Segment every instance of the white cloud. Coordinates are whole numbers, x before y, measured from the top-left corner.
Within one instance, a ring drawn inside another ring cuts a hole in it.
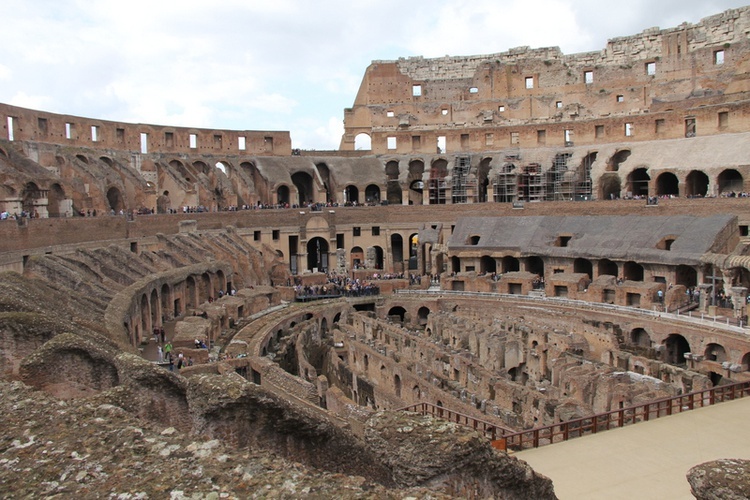
[[[333,149],[339,146],[344,108],[352,105],[365,70],[371,60],[413,56],[469,55],[502,52],[517,46],[560,46],[565,53],[602,49],[608,38],[631,35],[653,26],[670,27],[743,4],[735,0],[631,0],[626,6],[593,0],[412,0],[407,4],[399,0],[322,0],[315,2],[299,0],[215,0],[132,0],[128,2],[91,2],[83,0],[36,0],[32,2],[13,2],[14,8],[4,10],[0,44],[5,49],[0,67],[0,101],[56,112],[115,120],[186,126],[237,129],[290,130],[295,147]]]

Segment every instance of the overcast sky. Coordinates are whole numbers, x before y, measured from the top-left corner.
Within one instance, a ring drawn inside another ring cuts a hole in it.
[[[352,105],[364,71],[372,60],[402,57],[489,54],[524,45],[535,47],[559,46],[565,54],[598,50],[611,38],[639,33],[650,27],[670,28],[746,4],[747,0],[631,0],[619,3],[600,0],[105,0],[0,0],[3,26],[0,30],[0,102],[46,111],[127,122],[207,128],[251,130],[290,130],[293,146],[305,149],[338,149],[343,127],[343,109]]]

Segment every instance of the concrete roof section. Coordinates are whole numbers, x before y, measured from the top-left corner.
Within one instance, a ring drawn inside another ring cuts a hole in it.
[[[700,217],[687,215],[669,216],[647,216],[630,215],[617,217],[605,216],[560,216],[496,217],[467,217],[458,219],[448,243],[451,252],[475,249],[488,253],[503,252],[517,256],[542,255],[565,257],[604,258],[616,260],[634,260],[657,263],[699,265],[701,255],[723,248],[727,239],[735,235],[736,217],[732,215],[719,215],[708,217]],[[669,250],[663,248],[669,239]]]

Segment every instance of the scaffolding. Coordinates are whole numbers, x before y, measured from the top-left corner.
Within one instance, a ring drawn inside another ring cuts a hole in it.
[[[546,188],[545,176],[539,163],[532,163],[523,167],[518,179],[517,200],[527,202],[537,202],[545,200]]]
[[[571,153],[556,153],[551,169],[547,173],[548,194],[547,201],[568,201],[572,200],[576,178],[575,171],[568,171],[568,161],[572,155]]]
[[[456,162],[453,169],[452,176],[452,204],[465,203],[469,202],[468,184],[469,182],[470,162],[470,157],[466,156],[461,156],[456,158]],[[472,191],[476,192],[476,189]]]

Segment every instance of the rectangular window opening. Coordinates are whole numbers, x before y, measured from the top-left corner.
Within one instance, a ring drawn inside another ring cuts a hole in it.
[[[398,149],[397,148],[397,138],[392,136],[388,136],[390,137],[387,137],[387,149],[392,150]]]
[[[8,115],[7,120],[8,138],[9,142],[14,140],[14,117]]]
[[[99,140],[99,127],[92,124],[91,129],[91,138],[92,142],[98,142]]]
[[[412,86],[412,95],[416,97],[423,95],[422,94],[422,86],[418,84],[416,84]]]
[[[442,115],[444,116],[448,115],[448,109],[442,109],[441,112]]]
[[[655,122],[655,133],[662,133],[665,129],[665,120],[663,119],[656,119]]]
[[[255,230],[253,236],[254,241],[256,241],[256,242],[261,240],[261,231],[259,230]]]
[[[222,149],[223,141],[223,136],[221,135],[216,134],[213,136],[213,140],[215,149]]]
[[[274,241],[278,241],[280,238],[280,230],[276,229],[272,230],[272,238]]]
[[[617,95],[616,98],[616,102],[620,103],[624,102],[624,95]]]
[[[563,106],[563,105],[562,101],[556,101],[555,105],[557,109],[558,108],[562,108]]]
[[[594,82],[594,78],[593,71],[585,71],[584,74],[584,80],[586,84],[591,84]]]
[[[372,234],[372,236],[379,236],[380,234],[380,227],[378,226],[374,226],[371,228]]]
[[[540,145],[545,145],[546,143],[546,130],[537,130],[537,144]]]
[[[729,113],[725,111],[718,113],[718,124],[719,128],[725,128],[728,126],[729,118]]]
[[[412,136],[412,150],[418,151],[421,147],[421,136]]]
[[[140,133],[140,148],[141,154],[147,154],[148,152],[148,134],[146,133]]]
[[[691,138],[696,136],[696,118],[685,118],[685,138]]]
[[[505,107],[504,105],[500,105],[499,107],[498,105],[498,112],[503,112],[505,111]]]
[[[125,130],[122,128],[116,128],[116,138],[118,142],[118,143],[123,144],[125,143]]]
[[[359,237],[361,234],[361,228],[359,227],[353,227],[352,232],[354,237]]]
[[[724,64],[724,50],[718,50],[714,52],[714,63],[715,65],[719,65]]]
[[[166,147],[170,147],[168,148],[174,147],[174,133],[172,132],[165,132],[165,143]]]
[[[534,78],[532,77],[525,77],[525,88],[528,89],[533,89],[534,87]]]
[[[393,111],[387,111],[386,115],[388,116],[386,117],[394,117],[395,115]]]
[[[274,142],[273,137],[269,136],[265,136],[267,137],[264,137],[264,143],[265,151],[268,152],[273,152],[274,148]]]
[[[443,153],[441,154],[447,153],[447,143],[446,136],[438,136],[437,141],[437,153],[439,154]]]
[[[468,149],[469,147],[470,138],[469,134],[461,134],[460,138],[461,148],[464,149]]]
[[[476,87],[471,87],[469,90],[469,91],[471,94],[475,94],[478,93],[478,88]]]
[[[604,137],[604,125],[596,125],[595,128],[595,138],[600,138]]]
[[[345,246],[344,233],[337,233],[336,236],[336,248],[339,249],[345,248]]]
[[[38,127],[40,135],[45,136],[49,135],[48,134],[48,122],[46,118],[38,118]]]
[[[633,136],[633,124],[631,123],[625,123],[624,128],[625,135],[626,137],[630,137]]]
[[[72,123],[66,122],[65,125],[65,138],[67,139],[71,139],[73,138],[74,126]]]
[[[656,73],[656,63],[654,62],[649,62],[645,64],[646,70],[646,74],[650,76],[654,76]]]
[[[489,146],[492,145],[493,145],[494,139],[494,134],[492,133],[486,133],[485,136],[485,145]]]
[[[192,133],[190,134],[189,135],[189,146],[192,150],[197,148],[197,134]]]
[[[242,136],[239,136],[238,139],[238,148],[241,152],[242,151],[246,150],[246,137]]]
[[[566,146],[571,146],[573,145],[574,133],[572,129],[565,129],[564,132],[564,141]]]

